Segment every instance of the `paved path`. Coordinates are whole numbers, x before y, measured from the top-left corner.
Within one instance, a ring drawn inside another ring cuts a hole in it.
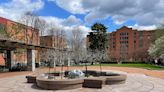
[[[154,77],[164,79],[164,70],[149,70],[140,68],[136,68],[122,67],[117,67],[103,66],[102,69],[105,70],[114,70],[112,71],[118,70],[116,71],[121,71],[129,73],[138,73],[143,74]],[[0,73],[0,78],[10,77],[20,75],[28,74],[32,74],[32,72],[10,72],[6,73]],[[71,67],[67,68],[69,67],[64,67],[63,70],[70,70],[77,69],[81,69],[85,70],[85,67],[83,66],[80,66],[76,67]],[[48,68],[44,68],[42,69],[38,69],[34,72],[37,73],[48,72],[49,69]],[[88,70],[98,70],[99,72],[99,66],[90,66],[89,65]],[[60,71],[61,69],[62,68],[58,67],[57,66],[56,71]],[[55,69],[51,69],[52,73],[54,70]]]
[[[22,71],[18,72],[8,72],[0,73],[0,78],[13,77],[13,76],[24,75],[31,74],[32,72],[25,71]]]
[[[129,74],[128,72],[127,76],[127,80],[125,84],[115,85],[106,85],[101,89],[96,89],[82,88],[71,90],[62,90],[58,91],[46,90],[42,90],[36,87],[35,85],[26,83],[26,80],[24,75],[11,77],[3,78],[0,79],[0,92],[164,92],[164,79],[156,78],[148,76],[141,74]],[[112,71],[115,72],[124,73],[126,72],[116,71]]]
[[[105,70],[111,70],[115,71],[113,70],[121,71],[129,73],[138,73],[143,74],[154,77],[164,79],[164,70],[149,70],[140,68],[136,68],[124,67],[115,67],[107,66],[103,66],[102,69]],[[85,67],[83,66],[77,66],[79,67],[73,66],[75,67],[68,67],[70,68],[64,67],[63,70],[67,70],[67,69],[71,70],[76,69],[81,69],[85,70]],[[100,71],[99,66],[90,66],[89,65],[88,70],[98,70],[99,72],[99,69]],[[46,69],[42,69],[39,71],[43,71],[48,72],[48,71],[47,67]],[[57,67],[56,70],[59,71],[62,69],[59,67]],[[54,71],[54,69],[51,69],[51,71]]]

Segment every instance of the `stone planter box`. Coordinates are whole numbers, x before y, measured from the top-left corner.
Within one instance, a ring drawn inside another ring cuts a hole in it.
[[[90,88],[102,88],[103,84],[105,84],[106,78],[102,77],[94,77],[90,78],[85,78],[84,80],[83,87]]]
[[[61,79],[63,80],[58,79],[60,80],[56,79],[57,80],[46,79],[41,77],[37,77],[36,82],[38,87],[45,89],[52,90],[66,90],[70,89],[81,88],[84,81],[83,79]]]
[[[28,75],[30,76],[26,76],[27,82],[28,83],[36,83],[36,76],[34,75]]]
[[[126,81],[127,76],[123,74],[121,74],[114,76],[110,76],[106,77],[105,85],[106,83],[106,85],[119,84],[125,83]]]

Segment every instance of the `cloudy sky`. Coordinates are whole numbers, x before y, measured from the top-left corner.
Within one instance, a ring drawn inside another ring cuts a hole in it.
[[[106,26],[108,27],[108,32],[114,31],[115,30],[125,25],[128,26],[135,28],[142,29],[153,29],[157,27],[164,19],[164,0],[0,0],[0,16],[3,17],[16,21],[19,19],[22,14],[28,11],[33,11],[50,23],[53,23],[58,29],[71,30],[78,27],[86,32],[90,31],[90,27],[93,23],[98,22],[102,23]]]

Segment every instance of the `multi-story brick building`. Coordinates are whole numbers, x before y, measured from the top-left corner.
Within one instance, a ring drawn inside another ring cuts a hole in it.
[[[39,30],[25,25],[21,24],[17,22],[15,22],[11,20],[0,17],[0,31],[1,29],[0,33],[2,37],[3,35],[3,39],[4,38],[11,40],[17,41],[29,44],[39,45],[40,43],[39,34]]]
[[[110,33],[109,40],[109,50],[111,58],[114,60],[128,59],[129,60],[143,60],[148,58],[148,53],[147,51],[150,45],[152,37],[153,37],[154,31],[152,30],[141,31],[135,30],[131,28],[125,27],[125,26],[121,28],[114,32]]]
[[[33,28],[19,23],[13,21],[5,18],[0,17],[0,38],[1,40],[4,39],[15,41],[22,43],[30,44],[35,45],[40,45],[39,30]],[[28,60],[26,59],[27,55],[26,52],[22,51],[24,50],[19,50],[19,52],[18,54],[18,50],[14,50],[14,54],[15,53],[12,57],[14,62],[25,62]],[[0,65],[4,65],[5,63],[5,58],[4,49],[0,47]]]
[[[120,61],[121,60],[143,60],[148,58],[148,53],[147,51],[150,45],[152,37],[153,37],[154,33],[154,31],[152,30],[148,30],[150,31],[146,30],[140,31],[132,29],[133,28],[129,28],[125,26],[111,33],[109,33],[109,46],[108,50],[109,52],[109,56],[112,60],[116,61],[116,60]],[[87,47],[89,47],[89,34],[87,37]]]
[[[40,45],[42,46],[46,46],[50,47],[55,48],[58,50],[66,50],[67,49],[67,45],[66,40],[62,37],[61,37],[50,35],[46,36],[41,36],[40,39]],[[46,53],[42,53],[47,51],[47,49],[44,49],[40,51],[40,55],[41,57],[40,58],[41,62],[47,60],[47,57],[49,57]]]
[[[67,48],[67,44],[65,39],[61,37],[53,36],[49,35],[47,36],[41,36],[40,39],[40,45],[44,46],[55,47],[53,48],[63,49]]]

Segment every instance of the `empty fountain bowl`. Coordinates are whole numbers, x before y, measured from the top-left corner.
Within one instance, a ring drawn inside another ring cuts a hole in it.
[[[75,78],[84,78],[85,74],[80,70],[71,70],[73,71],[69,71],[68,76],[68,78],[72,79]]]

